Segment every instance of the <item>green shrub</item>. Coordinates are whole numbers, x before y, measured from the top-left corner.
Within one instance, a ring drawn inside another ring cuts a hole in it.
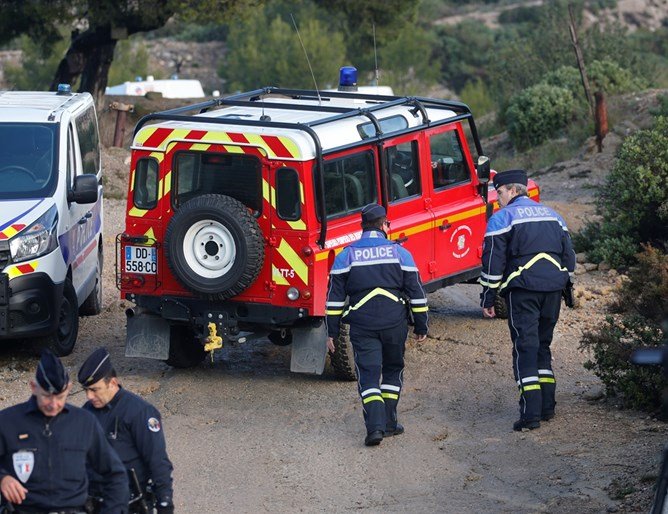
[[[608,60],[596,61],[592,62],[587,68],[587,72],[591,87],[595,91],[603,91],[610,94],[616,94],[640,90],[647,87],[645,81],[640,78],[634,77],[632,73],[615,62]]]
[[[593,330],[585,333],[581,341],[581,348],[589,351],[592,358],[585,362],[585,368],[593,371],[604,383],[607,395],[620,397],[626,406],[645,410],[658,410],[661,404],[662,390],[668,385],[659,367],[641,367],[630,363],[630,356],[635,349],[649,347],[657,347],[665,344],[665,336],[660,327],[662,321],[668,319],[668,254],[652,248],[647,248],[639,256],[637,267],[630,272],[628,280],[624,281],[617,292],[617,297],[611,306],[611,310],[616,311],[616,315],[607,316],[605,321]]]
[[[463,89],[459,94],[460,99],[470,107],[472,111],[477,117],[492,111],[495,107],[495,103],[493,99],[490,95],[487,87],[482,79],[475,79],[477,80],[467,82]]]
[[[575,108],[575,102],[572,94],[569,90],[559,87],[546,84],[538,84],[524,90],[512,98],[505,117],[508,125],[509,134],[515,146],[522,149],[537,145],[549,138],[565,127],[572,118]]]

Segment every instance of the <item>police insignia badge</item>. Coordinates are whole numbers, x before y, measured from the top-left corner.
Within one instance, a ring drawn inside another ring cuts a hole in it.
[[[22,450],[13,454],[13,460],[14,470],[19,480],[25,484],[30,477],[34,466],[34,452]]]
[[[148,419],[148,427],[150,431],[155,432],[159,432],[161,429],[160,421],[156,418],[152,417]]]

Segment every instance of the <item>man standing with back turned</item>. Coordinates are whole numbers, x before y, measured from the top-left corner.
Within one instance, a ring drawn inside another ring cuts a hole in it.
[[[87,401],[83,408],[91,412],[98,420],[113,449],[117,452],[127,471],[127,477],[135,500],[141,494],[148,510],[153,513],[153,501],[145,499],[149,478],[152,483],[151,487],[155,497],[158,514],[170,514],[174,513],[172,481],[172,465],[166,453],[166,445],[159,412],[156,408],[138,396],[121,387],[111,362],[109,352],[104,348],[99,348],[92,353],[79,369],[78,379],[86,393]],[[139,501],[132,501],[130,507],[129,514],[145,512],[144,508]],[[94,479],[92,488],[94,493],[99,484]]]
[[[344,249],[336,258],[330,272],[330,281],[326,304],[329,352],[335,352],[334,341],[339,335],[340,319],[350,324],[350,335],[358,378],[358,387],[362,402],[367,434],[364,445],[377,446],[383,438],[403,433],[404,429],[397,421],[397,408],[403,380],[405,342],[408,331],[408,313],[410,308],[415,324],[414,332],[418,341],[425,340],[427,332],[427,299],[421,284],[418,270],[410,253],[399,245],[388,240],[384,229],[390,226],[384,207],[371,203],[362,210],[362,237]]]
[[[566,224],[560,215],[550,208],[527,198],[527,176],[525,170],[509,170],[495,175],[493,182],[497,192],[500,209],[489,220],[485,234],[480,282],[483,287],[481,302],[484,317],[495,317],[494,301],[497,294],[505,296],[508,308],[508,323],[513,344],[513,369],[520,393],[520,419],[513,424],[514,431],[539,428],[541,420],[547,421],[554,417],[556,383],[552,367],[550,346],[554,328],[559,316],[562,291],[572,285],[570,281],[575,265],[575,256]]]

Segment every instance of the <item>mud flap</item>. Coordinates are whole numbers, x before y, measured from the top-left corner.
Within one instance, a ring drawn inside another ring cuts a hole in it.
[[[170,334],[170,326],[168,321],[159,316],[140,314],[128,315],[127,320],[127,331],[125,353],[125,357],[142,357],[163,360],[169,359]]]
[[[297,373],[323,374],[327,352],[327,333],[325,323],[320,323],[318,327],[294,328],[291,330],[292,334],[292,345],[291,362],[290,371]]]

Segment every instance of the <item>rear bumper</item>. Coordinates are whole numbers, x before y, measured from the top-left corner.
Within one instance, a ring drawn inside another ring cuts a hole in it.
[[[10,281],[8,276],[4,273],[0,273],[0,339],[8,339],[47,335],[56,331],[60,310],[60,300],[63,294],[63,283],[55,284],[46,273],[33,273],[15,278]]]

